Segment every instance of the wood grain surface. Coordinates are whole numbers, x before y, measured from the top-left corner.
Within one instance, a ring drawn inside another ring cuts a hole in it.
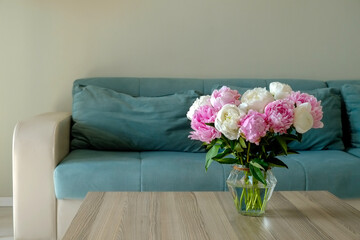
[[[288,192],[275,192],[269,202],[265,216],[261,217],[253,217],[243,216],[237,213],[230,193],[226,192],[99,192],[88,194],[63,239],[67,240],[96,239],[102,240],[123,239],[139,240],[158,239],[192,239],[196,240],[207,239],[221,240],[230,239],[354,239],[360,239],[360,212],[328,192],[322,191],[312,191],[304,192],[290,191]]]

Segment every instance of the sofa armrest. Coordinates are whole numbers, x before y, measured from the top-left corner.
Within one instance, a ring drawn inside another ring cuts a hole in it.
[[[54,189],[53,172],[58,163],[68,154],[70,143],[70,134],[71,114],[67,112],[56,112],[38,115],[32,118],[18,123],[15,128],[13,138],[13,182],[14,216],[14,235],[15,239],[56,239],[56,199]]]

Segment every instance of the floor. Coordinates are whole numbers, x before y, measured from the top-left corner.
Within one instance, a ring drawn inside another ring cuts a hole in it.
[[[12,207],[0,207],[0,240],[13,240],[13,222],[12,211]],[[356,199],[354,200],[345,200],[348,204],[352,205],[352,206],[360,211],[360,199]]]

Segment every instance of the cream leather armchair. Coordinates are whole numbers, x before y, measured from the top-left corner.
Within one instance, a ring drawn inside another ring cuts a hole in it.
[[[67,112],[58,112],[56,113],[46,113],[18,123],[15,128],[13,139],[13,187],[14,209],[14,235],[15,239],[57,239],[58,232],[57,221],[57,215],[58,202],[55,196],[53,178],[53,172],[58,163],[68,154],[70,143],[70,134],[71,114]]]

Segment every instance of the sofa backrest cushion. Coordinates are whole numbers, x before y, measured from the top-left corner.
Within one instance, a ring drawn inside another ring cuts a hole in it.
[[[342,119],[343,137],[343,141],[346,149],[351,147],[351,132],[349,118],[348,114],[346,110],[346,106],[344,100],[344,96],[342,96],[341,90],[342,86],[346,85],[347,84],[356,85],[360,85],[360,80],[352,79],[354,80],[330,80],[326,82],[328,86],[329,87],[338,89],[341,97],[342,109]]]
[[[350,84],[346,84],[342,86],[341,91],[345,103],[346,111],[348,116],[350,127],[350,134],[351,142],[350,140],[351,147],[353,147],[360,148],[360,85]]]
[[[72,149],[122,150],[125,151],[145,151],[149,150],[172,151],[184,151],[191,152],[204,151],[199,141],[193,141],[188,138],[189,132],[191,131],[189,121],[186,117],[186,113],[199,94],[192,90],[174,94],[156,97],[135,97],[110,89],[92,85],[86,85],[75,84],[73,94],[73,117],[72,138],[71,145]]]
[[[323,117],[322,121],[324,124],[324,128],[312,129],[307,132],[303,134],[302,141],[298,142],[295,141],[289,144],[289,148],[296,150],[344,150],[344,145],[342,140],[343,134],[342,130],[341,107],[341,99],[339,91],[333,88],[323,88],[307,91],[309,90],[301,91],[312,95],[316,97],[321,102],[323,113]]]
[[[320,80],[286,79],[213,79],[167,78],[137,78],[130,77],[102,78],[88,78],[76,80],[73,88],[74,106],[77,100],[78,94],[82,93],[84,87],[91,86],[110,90],[130,96],[129,100],[143,100],[146,96],[154,102],[157,97],[173,97],[174,93],[183,94],[188,93],[189,89],[206,94],[211,94],[215,84],[216,85],[236,86],[240,89],[244,90],[256,87],[268,87],[271,82],[277,81],[289,84],[295,91],[309,92],[323,101],[324,118],[323,121],[326,126],[322,129],[315,129],[310,131],[304,135],[302,143],[293,143],[293,147],[297,150],[314,149],[344,149],[341,137],[345,129],[341,130],[341,120],[338,114],[340,108],[338,102],[341,97],[339,90],[337,95],[335,90],[319,90],[327,87],[328,83]],[[204,149],[199,147],[200,142],[187,139],[190,131],[190,121],[185,119],[186,113],[189,107],[197,96],[192,97],[187,96],[192,100],[186,101],[189,106],[183,106],[177,110],[182,111],[184,119],[181,126],[187,129],[181,132],[180,138],[185,140],[184,145],[169,148],[170,144],[163,145],[160,150],[166,149],[167,150],[173,149],[183,151],[183,150],[195,152]],[[90,144],[85,142],[93,141],[93,134],[91,138],[86,139],[85,131],[92,131],[93,129],[86,129],[81,121],[77,121],[75,116],[74,120],[73,137],[72,145],[73,149],[78,148],[96,148]],[[137,147],[130,146],[127,141],[123,147],[122,142],[116,142],[121,146],[114,149],[141,150],[159,150],[159,143],[163,140],[158,137],[159,141],[152,145]],[[80,120],[82,116],[86,116],[91,100],[83,100],[82,105],[77,108],[74,107],[74,115],[79,111]],[[106,136],[96,133],[94,137],[105,138],[98,142],[105,141],[113,145],[105,148],[99,145],[100,149],[112,149],[114,144],[111,136]],[[138,130],[143,131],[147,126],[142,124]],[[165,132],[157,132],[159,135]],[[185,147],[186,143],[190,146]],[[152,146],[158,146],[153,149]]]

